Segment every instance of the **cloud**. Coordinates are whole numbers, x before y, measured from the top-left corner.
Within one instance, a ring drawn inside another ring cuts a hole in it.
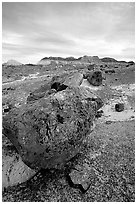
[[[134,59],[134,52],[128,52],[129,48],[135,49],[135,4],[128,2],[112,2],[114,3],[107,2],[103,3],[97,2],[70,2],[66,3],[62,2],[55,3],[41,2],[43,3],[35,2],[4,2],[2,11],[3,45],[3,60],[7,60],[7,58],[21,58],[25,61],[29,59],[29,56],[35,63],[38,57],[43,57],[51,55],[54,56],[69,56],[69,55],[77,57],[83,55],[99,55],[100,57],[107,56],[116,57],[119,59],[127,59],[131,58]],[[32,56],[35,56],[33,60]]]

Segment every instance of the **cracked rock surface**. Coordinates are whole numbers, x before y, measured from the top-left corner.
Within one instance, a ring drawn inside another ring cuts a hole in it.
[[[58,168],[71,158],[76,155],[79,151],[82,145],[83,141],[92,128],[97,108],[97,103],[90,98],[83,97],[84,88],[80,87],[69,87],[64,90],[50,95],[39,100],[32,104],[28,104],[22,107],[20,110],[14,109],[6,116],[4,117],[3,122],[4,133],[10,140],[16,148],[21,156],[24,163],[28,165],[31,169],[52,168]]]

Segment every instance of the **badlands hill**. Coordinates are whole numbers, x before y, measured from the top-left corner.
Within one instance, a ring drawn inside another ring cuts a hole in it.
[[[2,64],[8,66],[9,65],[14,66],[18,66],[23,64],[15,60],[10,59],[12,60],[8,60],[6,63]]]
[[[116,59],[108,57],[105,57],[100,60],[103,62],[118,62]]]
[[[40,60],[37,64],[40,65],[45,65],[54,64],[52,63],[57,64],[94,64],[111,63],[128,63],[125,61],[119,61],[113,58],[109,57],[100,58],[97,56],[89,56],[85,55],[85,56],[77,58],[71,57],[65,57],[67,58],[59,57],[45,57]],[[134,63],[133,61],[132,64]]]
[[[85,56],[77,58],[71,57],[64,58],[60,57],[46,57],[41,59],[38,63],[39,64],[43,65],[47,65],[53,63],[53,62],[57,64],[81,64],[81,63],[88,64],[90,63],[99,64],[101,63],[101,61],[98,56],[86,56],[85,54]]]

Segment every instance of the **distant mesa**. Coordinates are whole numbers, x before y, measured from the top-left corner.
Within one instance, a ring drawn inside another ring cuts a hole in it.
[[[129,61],[128,63],[129,65],[133,65],[136,64],[132,61]]]
[[[109,62],[118,62],[116,59],[108,57],[103,57],[105,58],[100,59],[101,61],[106,63]]]
[[[3,65],[7,65],[8,67],[8,65],[15,66],[23,65],[23,64],[15,60],[9,60],[5,63],[3,63]]]
[[[40,60],[37,64],[45,65],[52,64],[50,63],[54,62],[57,64],[61,64],[59,63],[66,64],[70,63],[74,64],[78,64],[85,63],[89,64],[96,63],[94,64],[101,63],[101,61],[98,56],[89,56],[85,55],[85,56],[77,58],[71,57],[65,57],[67,58],[59,57],[45,57]]]
[[[30,63],[28,63],[24,65],[28,66],[35,66],[37,65]]]
[[[110,57],[104,57],[104,58],[100,59],[101,61],[105,63],[128,63],[126,61],[120,60],[120,61],[117,60],[113,58],[110,58]],[[133,64],[134,62],[131,61],[131,64]],[[128,62],[129,63],[129,62]]]
[[[87,55],[84,56],[81,58],[81,62],[96,63],[101,63],[101,61],[98,56],[85,56]]]

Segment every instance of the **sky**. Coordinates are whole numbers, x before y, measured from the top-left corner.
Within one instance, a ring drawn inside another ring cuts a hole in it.
[[[97,2],[57,2],[53,3],[45,2],[2,2],[2,61],[5,62],[8,60],[13,59],[23,63],[37,63],[42,58],[51,56],[70,57],[68,56],[79,57],[86,55],[91,56],[99,56],[99,58],[108,57],[112,57],[118,60],[127,60],[125,61],[135,60],[135,2],[107,2],[103,3]]]

